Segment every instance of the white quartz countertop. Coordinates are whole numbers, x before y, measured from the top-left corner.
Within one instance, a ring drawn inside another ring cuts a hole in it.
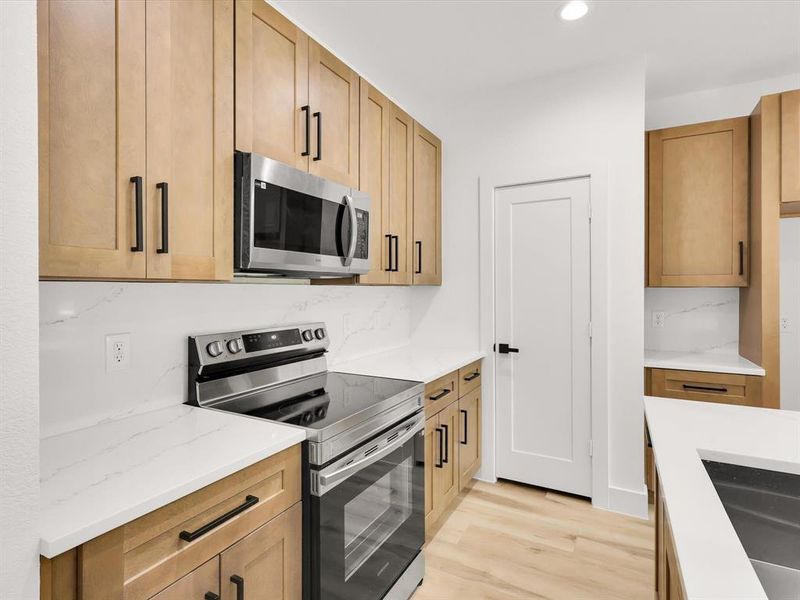
[[[754,363],[734,353],[710,352],[703,352],[699,353],[650,350],[645,349],[644,354],[644,366],[654,368],[723,373],[761,376],[765,376],[765,370]]]
[[[485,357],[486,353],[482,351],[446,348],[422,347],[411,345],[369,355],[362,358],[333,364],[329,370],[342,372],[423,382],[428,383],[470,363]]]
[[[766,595],[700,459],[705,459],[800,474],[800,412],[658,398],[644,397],[645,409],[654,453],[675,543],[677,557],[683,578],[688,600],[726,600],[733,599],[766,600]]]
[[[306,434],[298,428],[211,410],[180,405],[117,420],[110,420],[94,426],[41,440],[40,489],[41,554],[50,558],[70,549],[304,440]]]

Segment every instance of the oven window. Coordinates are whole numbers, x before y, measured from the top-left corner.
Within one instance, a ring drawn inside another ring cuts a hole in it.
[[[342,238],[349,239],[350,224],[344,205],[277,186],[257,179],[255,183],[253,225],[253,243],[255,247],[336,256],[344,256]]]
[[[344,556],[345,580],[349,579],[373,554],[385,541],[391,537],[412,513],[412,489],[413,457],[409,456],[390,471],[347,503],[344,508]]]

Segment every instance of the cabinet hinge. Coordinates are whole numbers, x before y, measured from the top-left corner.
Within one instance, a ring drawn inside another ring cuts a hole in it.
[[[593,336],[593,332],[592,323],[593,322],[589,321],[588,326],[588,334],[589,340],[592,340]]]
[[[588,441],[588,453],[590,457],[593,456],[593,441],[594,440],[590,439]]]
[[[590,203],[588,206],[588,215],[589,221],[591,224],[593,215],[592,210],[592,206]]]

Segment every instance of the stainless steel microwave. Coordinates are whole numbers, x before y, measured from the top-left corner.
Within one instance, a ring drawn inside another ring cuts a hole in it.
[[[261,273],[313,278],[346,276],[366,273],[369,269],[369,219],[370,197],[365,193],[313,175],[260,155],[236,151],[235,159],[234,266],[236,271],[244,273]]]

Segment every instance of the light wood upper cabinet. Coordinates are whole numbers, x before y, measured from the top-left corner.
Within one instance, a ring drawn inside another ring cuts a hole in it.
[[[413,233],[414,237],[413,260],[414,267],[413,280],[414,285],[440,285],[442,280],[441,265],[441,143],[439,139],[415,121],[414,128],[413,161]]]
[[[359,76],[344,63],[312,39],[309,39],[308,85],[309,89],[309,102],[312,113],[312,155],[309,167],[310,173],[353,187],[358,187],[359,153]]]
[[[800,90],[781,93],[781,201],[783,206],[787,203],[793,202],[800,203]],[[791,212],[796,215],[800,212],[800,205],[794,205]]]
[[[231,235],[232,231],[233,57],[233,5],[231,0],[198,0],[190,3],[165,0],[148,0],[146,5],[147,75],[147,277],[175,279],[229,279],[232,275]]]
[[[221,600],[236,600],[245,594],[236,596],[239,589],[245,589],[247,600],[302,600],[302,513],[301,504],[298,503],[226,550],[221,555]]]
[[[236,0],[235,55],[235,84],[236,92],[235,145],[238,150],[260,154],[304,170],[308,170],[309,156],[310,116],[308,106],[308,36],[277,11],[262,0]]]
[[[648,135],[648,183],[649,285],[669,287],[727,287],[748,286],[748,146],[749,126],[747,117],[652,131]]]
[[[412,118],[393,103],[390,111],[389,140],[389,231],[395,237],[393,252],[394,268],[390,275],[391,284],[410,285],[413,281],[413,254],[414,174],[414,122]]]
[[[75,2],[68,0],[42,1],[38,5],[39,111],[40,275],[61,277],[144,278],[146,271],[144,246],[138,253],[130,249],[136,245],[136,186],[130,178],[145,176],[145,4],[136,2]]]

